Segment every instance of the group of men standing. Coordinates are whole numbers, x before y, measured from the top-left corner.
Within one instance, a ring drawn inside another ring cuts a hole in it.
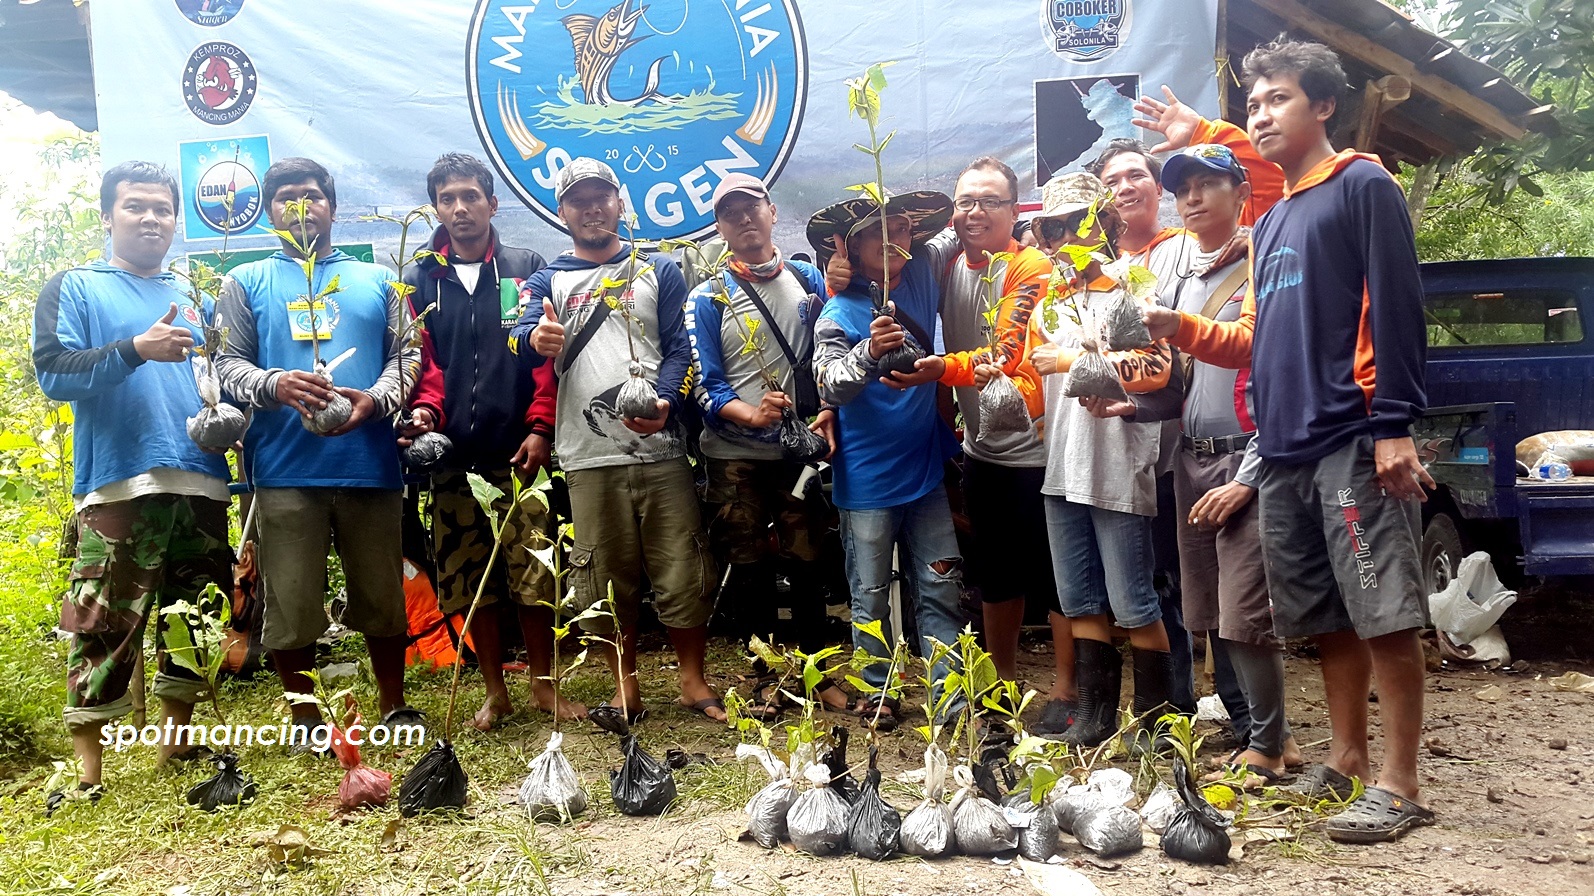
[[[1300,790],[1350,797],[1353,777],[1370,785],[1327,829],[1339,840],[1386,841],[1434,818],[1421,802],[1414,768],[1422,709],[1421,600],[1415,524],[1424,481],[1408,430],[1422,406],[1423,331],[1414,247],[1397,185],[1373,159],[1333,151],[1327,129],[1345,96],[1345,74],[1326,47],[1280,40],[1247,57],[1248,131],[1203,119],[1171,95],[1136,105],[1161,146],[1114,145],[1091,173],[1060,174],[1044,187],[1042,211],[1020,229],[1017,175],[994,157],[971,161],[950,196],[932,191],[843,200],[814,214],[806,229],[819,266],[788,258],[772,240],[778,212],[761,180],[731,174],[711,197],[724,257],[695,260],[693,289],[674,260],[623,240],[620,180],[605,163],[575,158],[558,173],[554,196],[573,247],[553,260],[499,242],[491,171],[469,155],[443,155],[426,179],[440,222],[428,257],[394,290],[388,272],[332,249],[333,177],[309,159],[280,160],[263,181],[273,224],[302,238],[230,273],[217,308],[229,331],[216,363],[228,398],[254,411],[242,452],[258,515],[267,645],[286,690],[301,693],[323,629],[327,548],[337,549],[348,579],[346,625],[366,635],[387,723],[414,720],[404,702],[399,469],[394,423],[401,443],[436,430],[454,446],[430,487],[443,608],[462,609],[483,573],[492,533],[463,476],[471,470],[502,486],[557,462],[568,484],[573,532],[569,578],[579,607],[612,598],[614,703],[634,718],[643,711],[634,658],[639,604],[648,592],[679,658],[680,704],[716,720],[726,712],[703,671],[716,568],[788,557],[811,610],[823,522],[779,430],[795,418],[829,449],[853,622],[887,620],[894,565],[901,570],[922,653],[957,638],[962,575],[981,588],[985,640],[1001,676],[1016,679],[1018,636],[1027,600],[1050,610],[1056,675],[1032,729],[1086,747],[1117,732],[1123,660],[1113,635],[1128,633],[1137,717],[1192,710],[1188,631],[1206,633],[1240,742],[1231,768],[1273,784],[1303,760],[1286,724],[1280,637],[1317,639],[1335,730],[1329,760],[1299,775]],[[133,162],[108,171],[101,203],[113,257],[53,279],[38,305],[35,363],[47,394],[78,403],[77,499],[84,533],[62,619],[72,638],[66,717],[90,787],[100,782],[94,725],[126,711],[127,675],[152,605],[226,578],[226,466],[182,437],[182,420],[200,401],[183,362],[200,334],[161,266],[172,236],[177,187],[161,169]],[[1067,251],[1071,245],[1144,264],[1158,280],[1147,348],[1105,353],[1127,399],[1066,397],[1067,373],[1095,348],[1104,309],[1121,288],[1100,260]],[[484,593],[516,605],[540,709],[580,717],[546,685],[552,580],[527,551],[512,551]],[[484,731],[513,708],[502,666],[501,613],[479,613],[471,629],[488,693],[473,723]],[[1033,421],[1024,431],[985,431],[979,391],[999,376],[1012,379]],[[1176,565],[1153,548],[1158,512],[1175,519],[1183,606],[1169,606],[1152,573]],[[527,544],[552,524],[538,502],[505,500],[500,508],[511,543]],[[879,663],[852,709],[884,728],[901,719]],[[1379,679],[1387,750],[1378,776],[1368,763],[1366,702],[1372,673]],[[943,478],[960,449],[971,553],[962,557]],[[194,681],[165,668],[155,686],[169,717],[191,714]],[[342,396],[350,419],[322,436],[303,424]],[[937,383],[953,389],[962,419],[961,447],[937,407]],[[1158,227],[1162,190],[1173,192],[1184,228]],[[332,380],[312,365],[313,346],[344,359]],[[853,644],[883,658],[891,647],[857,629]],[[425,316],[419,352],[400,336],[415,315]],[[690,458],[696,418],[705,512]],[[297,705],[295,726],[320,724],[313,704]],[[840,688],[825,688],[826,703],[848,705]],[[937,692],[951,661],[931,670]]]

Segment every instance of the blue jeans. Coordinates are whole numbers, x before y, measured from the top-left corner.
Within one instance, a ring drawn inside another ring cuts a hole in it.
[[[1062,611],[1069,619],[1111,613],[1119,626],[1128,629],[1141,628],[1162,619],[1160,598],[1153,584],[1152,518],[1076,503],[1059,496],[1045,495],[1045,506],[1050,547]]]
[[[882,631],[890,644],[897,637],[890,629],[889,608],[893,547],[900,547],[900,568],[906,579],[919,636],[921,656],[932,656],[931,639],[953,646],[959,633],[958,610],[961,559],[944,486],[940,485],[911,503],[873,510],[840,510],[840,523],[851,595],[851,612],[854,623],[882,622]],[[891,647],[854,628],[852,636],[854,646],[882,659],[890,657]],[[885,686],[887,663],[883,661],[864,668],[861,678],[875,687]],[[945,660],[932,668],[931,677],[937,694],[950,666]],[[936,571],[937,563],[948,571]]]

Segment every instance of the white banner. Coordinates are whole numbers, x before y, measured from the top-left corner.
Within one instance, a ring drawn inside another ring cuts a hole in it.
[[[519,0],[120,0],[93,5],[91,26],[104,162],[150,159],[180,171],[186,197],[179,249],[214,249],[223,229],[254,232],[232,242],[240,247],[272,244],[260,231],[264,202],[235,206],[230,221],[218,197],[249,194],[271,160],[302,154],[324,163],[337,179],[340,241],[394,242],[394,227],[356,222],[357,215],[406,209],[426,202],[424,175],[439,153],[462,149],[488,159],[499,175],[500,229],[509,241],[553,254],[567,243],[553,227],[552,172],[576,154],[606,159],[620,174],[643,238],[703,233],[713,224],[707,198],[727,171],[747,171],[767,178],[781,212],[778,236],[788,251],[800,251],[801,229],[811,212],[842,197],[841,187],[872,178],[871,160],[851,146],[868,141],[865,124],[848,114],[844,82],[877,61],[894,61],[883,96],[884,128],[897,131],[887,153],[887,186],[950,190],[960,169],[976,155],[997,155],[1018,171],[1027,200],[1049,174],[1083,164],[1112,136],[1144,136],[1129,123],[1131,98],[1166,83],[1209,118],[1218,112],[1215,69],[1216,0],[920,0]]]

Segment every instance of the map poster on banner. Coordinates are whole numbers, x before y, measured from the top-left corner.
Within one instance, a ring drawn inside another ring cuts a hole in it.
[[[994,156],[1016,171],[1023,203],[1034,202],[1047,176],[1086,164],[1103,140],[1125,135],[1152,140],[1128,120],[1135,93],[1159,96],[1164,83],[1205,117],[1218,114],[1215,50],[1218,0],[926,0],[910,4],[843,0],[404,0],[119,0],[95,3],[90,24],[104,163],[143,159],[179,169],[190,198],[182,243],[212,250],[227,222],[211,200],[236,182],[242,198],[272,160],[306,156],[324,165],[337,181],[337,240],[374,243],[383,257],[397,249],[399,228],[364,216],[399,215],[427,202],[426,173],[444,152],[469,152],[492,169],[499,210],[493,222],[504,241],[552,257],[570,246],[551,193],[556,175],[574,156],[592,156],[614,167],[640,240],[695,237],[713,232],[712,192],[730,172],[763,177],[778,211],[774,238],[784,253],[811,252],[803,230],[808,218],[875,174],[871,158],[853,147],[867,141],[867,126],[848,108],[846,83],[877,62],[889,62],[879,135],[894,134],[882,164],[891,190],[954,190],[957,176],[975,157]],[[243,245],[271,244],[256,218]]]
[[[181,142],[179,148],[180,182],[184,198],[184,240],[190,242],[252,236],[270,235],[269,222],[261,192],[261,184],[271,160],[267,134]]]

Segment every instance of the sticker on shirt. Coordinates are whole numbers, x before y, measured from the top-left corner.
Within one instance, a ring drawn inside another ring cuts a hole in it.
[[[330,298],[316,299],[313,310],[310,303],[301,298],[286,303],[292,339],[296,341],[327,340],[332,338],[333,332],[339,321],[340,311],[338,304]]]

